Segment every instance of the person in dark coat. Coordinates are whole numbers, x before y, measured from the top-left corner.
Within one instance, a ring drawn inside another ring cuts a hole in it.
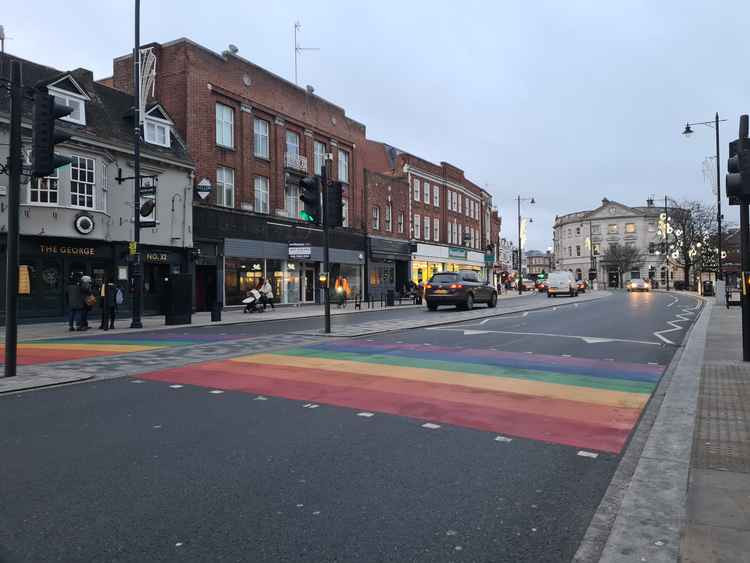
[[[84,331],[89,329],[88,320],[88,314],[92,307],[87,301],[94,295],[92,288],[92,281],[91,277],[87,275],[83,275],[80,279],[79,286],[82,302],[81,317],[78,329],[80,331]]]
[[[102,284],[100,294],[102,313],[102,320],[99,328],[103,330],[115,329],[114,324],[117,306],[116,299],[117,288],[113,282],[109,281]]]
[[[70,310],[69,325],[69,330],[74,331],[80,327],[83,307],[83,297],[75,275],[71,274],[68,285],[66,287],[66,299]]]

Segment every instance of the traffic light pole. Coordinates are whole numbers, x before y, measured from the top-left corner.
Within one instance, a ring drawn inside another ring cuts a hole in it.
[[[742,319],[741,321],[742,329],[743,361],[747,362],[750,361],[750,295],[748,295],[747,277],[750,270],[750,207],[748,203],[741,203],[740,210],[741,273],[742,277],[741,283],[743,284],[741,298]]]
[[[139,54],[140,50],[140,0],[135,0],[135,42],[133,54],[134,134],[134,188],[133,192],[134,240],[136,244],[136,252],[131,265],[131,274],[133,278],[134,288],[132,307],[132,318],[130,328],[142,328],[141,309],[143,286],[142,267],[139,244],[140,240],[140,215],[139,210],[141,185],[140,166],[140,60]]]
[[[717,193],[717,214],[718,252],[717,267],[718,265],[718,280],[724,280],[722,269],[722,223],[721,200],[721,189],[720,154],[719,114],[716,111],[715,118],[715,133],[716,153]]]
[[[331,333],[330,289],[331,279],[329,267],[329,241],[328,192],[328,171],[331,161],[327,159],[321,169],[322,212],[322,220],[324,244],[323,267],[326,274],[326,284],[324,290],[324,331],[327,335]]]
[[[521,222],[522,222],[520,205],[521,203],[521,199],[520,194],[517,199],[518,223],[518,275],[517,279],[518,283],[518,294],[523,295],[522,260],[521,233]]]
[[[670,288],[669,284],[670,276],[669,255],[668,234],[669,236],[668,227],[669,226],[668,219],[669,219],[668,212],[668,199],[665,194],[664,201],[664,208],[665,216],[664,229],[665,243],[664,248],[666,268],[666,289],[668,292]]]
[[[10,141],[8,164],[9,179],[8,194],[8,223],[6,261],[6,279],[4,377],[12,377],[16,375],[17,348],[17,307],[19,258],[18,260],[19,236],[19,206],[20,180],[22,169],[22,145],[21,124],[23,97],[23,89],[20,62],[14,60],[11,64],[11,96]]]

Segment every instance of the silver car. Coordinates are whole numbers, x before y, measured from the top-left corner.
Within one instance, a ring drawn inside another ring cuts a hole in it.
[[[635,278],[627,281],[626,287],[628,292],[637,291],[650,291],[651,287],[649,282],[639,278]]]

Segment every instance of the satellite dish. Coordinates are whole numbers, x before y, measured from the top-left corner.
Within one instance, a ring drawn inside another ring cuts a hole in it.
[[[153,212],[156,205],[154,199],[147,199],[142,205],[139,212],[142,217],[146,217],[150,216]]]
[[[228,49],[231,52],[229,53],[235,54],[239,51],[238,47],[233,44],[229,44]]]

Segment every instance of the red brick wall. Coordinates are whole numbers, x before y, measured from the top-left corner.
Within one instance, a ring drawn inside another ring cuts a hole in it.
[[[387,175],[365,170],[365,176],[367,232],[374,235],[409,240],[408,204],[409,188],[405,178]],[[380,211],[380,230],[373,229],[372,220],[372,208],[377,206]],[[386,208],[389,203],[392,207],[392,227],[391,231],[386,230]],[[403,213],[404,219],[404,233],[398,233],[398,219],[399,213]]]
[[[349,183],[346,195],[349,201],[349,225],[361,229],[363,198],[364,160],[361,155],[365,145],[365,126],[345,116],[344,110],[237,56],[220,56],[187,41],[179,41],[169,45],[152,44],[157,58],[156,96],[173,119],[179,132],[185,140],[196,165],[197,181],[206,176],[215,184],[217,166],[227,166],[235,170],[235,201],[238,208],[242,202],[254,203],[254,178],[259,175],[269,178],[270,190],[269,205],[271,216],[284,207],[285,164],[285,129],[293,130],[300,135],[300,155],[308,157],[308,174],[313,172],[313,138],[325,142],[328,152],[334,152],[333,179],[338,179],[338,150],[332,150],[331,139],[350,154]],[[218,101],[234,109],[234,151],[217,147],[215,140],[215,105]],[[253,117],[261,117],[269,122],[269,160],[255,157],[253,153]],[[132,57],[127,57],[113,61],[113,85],[128,92],[132,85]],[[242,105],[251,108],[252,114],[241,110]],[[250,80],[249,87],[243,82],[246,75]],[[207,201],[215,202],[215,192]],[[305,136],[305,130],[312,132],[312,136]]]

